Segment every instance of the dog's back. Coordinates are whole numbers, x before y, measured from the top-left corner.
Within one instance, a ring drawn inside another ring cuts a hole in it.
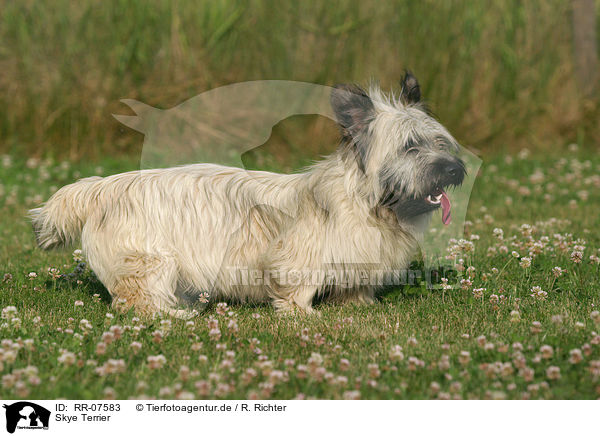
[[[88,177],[63,187],[54,194],[43,206],[29,211],[38,245],[44,250],[71,244],[80,236],[84,225],[91,216],[100,216],[104,220],[120,208],[127,209],[136,205],[135,214],[147,212],[154,214],[166,209],[170,215],[191,206],[199,213],[226,205],[226,198],[237,197],[241,203],[236,211],[222,209],[222,216],[247,214],[253,207],[265,205],[280,209],[287,214],[293,214],[296,206],[295,198],[297,187],[293,182],[299,175],[287,175],[258,171],[247,171],[242,169],[209,164],[197,164],[171,168],[133,171],[105,177]],[[121,210],[126,214],[133,211]]]

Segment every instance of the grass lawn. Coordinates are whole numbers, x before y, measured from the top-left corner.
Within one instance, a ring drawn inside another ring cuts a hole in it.
[[[290,399],[297,398],[427,399],[431,398],[588,399],[600,398],[600,286],[599,281],[600,153],[574,150],[561,155],[499,156],[485,159],[470,202],[465,237],[473,243],[454,247],[456,257],[464,260],[463,283],[445,292],[403,287],[381,296],[376,306],[364,307],[321,304],[319,317],[278,317],[269,306],[212,305],[192,321],[138,318],[134,313],[122,314],[114,311],[104,288],[85,267],[78,267],[71,248],[46,253],[36,248],[25,210],[47,199],[55,189],[80,177],[135,169],[138,162],[107,160],[94,164],[73,164],[4,158],[0,164],[0,307],[3,313],[0,322],[0,398],[92,399],[105,398]]]

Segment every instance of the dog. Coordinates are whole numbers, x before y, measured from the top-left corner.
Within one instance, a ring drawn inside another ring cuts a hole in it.
[[[378,285],[360,280],[341,281],[339,274],[313,274],[324,270],[353,274],[358,264],[363,272],[407,269],[433,213],[440,208],[445,225],[451,220],[451,203],[445,189],[462,184],[466,172],[457,141],[430,114],[422,102],[419,82],[409,71],[401,80],[400,95],[384,94],[377,85],[367,91],[356,85],[338,85],[331,90],[330,102],[342,135],[337,151],[300,173],[281,174],[208,164],[194,164],[171,168],[135,171],[104,177],[84,178],[59,190],[41,207],[29,211],[38,243],[42,250],[68,244],[81,236],[82,248],[93,271],[112,296],[114,306],[126,310],[133,308],[141,314],[167,313],[178,318],[190,317],[190,311],[176,308],[179,301],[209,292],[210,298],[254,302],[270,301],[277,312],[311,313],[313,298],[319,294],[338,302],[373,303]],[[240,280],[239,271],[247,271],[256,281]]]

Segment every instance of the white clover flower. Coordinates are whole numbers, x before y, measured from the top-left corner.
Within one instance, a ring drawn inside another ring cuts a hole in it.
[[[214,328],[209,331],[209,338],[213,340],[219,340],[221,337],[221,333],[220,329],[216,328]]]
[[[556,380],[560,378],[561,377],[560,368],[556,366],[551,366],[547,368],[546,373],[547,378],[551,380]]]
[[[474,251],[474,246],[473,242],[464,239],[460,239],[458,242],[461,251],[466,253]]]
[[[372,378],[378,378],[381,374],[381,372],[377,363],[371,363],[373,364],[368,364],[367,368],[369,373],[369,376]]]
[[[404,355],[402,351],[402,347],[400,345],[396,345],[394,346],[393,346],[390,352],[390,359],[393,361],[400,361],[404,360]],[[349,364],[348,362],[348,366],[349,368]],[[344,360],[346,359],[341,359]]]
[[[51,267],[49,268],[48,269],[48,273],[51,277],[53,279],[57,279],[59,276],[60,278],[60,270],[56,268],[52,267]]]
[[[66,350],[63,350],[61,354],[58,358],[58,362],[67,366],[73,365],[76,361],[76,355],[73,353]]]
[[[583,359],[583,355],[581,350],[579,349],[571,349],[569,353],[570,355],[569,362],[573,364],[576,364],[580,363]]]
[[[521,320],[521,316],[519,311],[515,310],[512,310],[510,313],[510,321],[513,322],[518,322]]]
[[[5,168],[10,168],[12,165],[13,164],[11,156],[7,154],[3,154],[2,157],[2,166]]]
[[[157,355],[151,355],[147,357],[147,362],[150,369],[159,369],[163,367],[167,361],[165,356],[161,354]]]
[[[91,330],[93,327],[91,323],[86,319],[81,319],[79,323],[80,328],[85,331],[86,330]]]
[[[474,298],[481,299],[479,298],[483,298],[483,294],[485,290],[485,288],[475,288],[477,289],[473,289],[472,293],[473,293]]]
[[[540,322],[538,321],[534,321],[532,322],[531,331],[533,333],[540,333],[542,330],[542,326]]]
[[[409,371],[415,371],[418,369],[416,368],[421,368],[425,366],[425,362],[411,355],[408,359],[407,363],[407,367]]]
[[[472,281],[469,279],[461,279],[460,283],[463,290],[468,290],[472,285]]]
[[[470,352],[464,350],[460,352],[458,359],[460,364],[464,366],[465,366],[471,361]]]
[[[83,260],[83,253],[81,249],[77,249],[73,251],[72,256],[74,261],[77,262],[82,262]]]
[[[545,300],[547,297],[548,293],[542,290],[540,286],[535,286],[531,288],[530,293],[531,291],[531,296],[538,300]]]
[[[474,266],[470,266],[466,269],[466,273],[471,277],[473,277],[475,276],[476,268]]]
[[[522,224],[520,227],[520,231],[522,235],[522,236],[527,237],[531,235],[533,231],[533,229],[531,225],[527,224]]]
[[[361,396],[360,391],[354,390],[352,391],[345,391],[343,394],[343,398],[346,400],[360,400]]]
[[[15,317],[10,320],[12,327],[19,329],[21,326],[21,322],[22,322],[20,318],[19,317]]]
[[[548,345],[542,345],[540,348],[540,353],[541,353],[543,358],[545,359],[549,359],[553,356],[554,352],[552,347]]]
[[[529,257],[522,257],[520,260],[520,266],[523,268],[529,268],[531,265],[531,258]]]
[[[205,304],[209,302],[209,293],[207,292],[202,292],[198,297],[198,302],[202,304]]]
[[[6,307],[2,309],[1,318],[4,319],[10,319],[14,318],[17,314],[18,312],[16,307],[14,306],[6,306]]]
[[[321,354],[313,352],[308,360],[308,363],[309,367],[317,367],[323,364],[323,358]]]
[[[575,250],[571,252],[570,256],[571,260],[575,263],[581,263],[581,262],[583,258],[583,252],[581,251]]]

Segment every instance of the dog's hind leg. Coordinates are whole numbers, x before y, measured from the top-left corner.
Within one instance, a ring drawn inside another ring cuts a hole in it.
[[[283,314],[299,311],[308,314],[318,312],[312,308],[312,302],[313,298],[317,292],[317,286],[301,286],[293,289],[279,288],[276,292],[272,294],[272,298],[271,303],[276,311]]]
[[[190,311],[174,309],[177,302],[175,294],[178,273],[176,261],[173,257],[164,254],[158,255],[139,253],[131,253],[122,257],[119,264],[115,269],[117,270],[113,286],[108,287],[113,299],[113,308],[124,311],[133,308],[138,312],[145,315],[153,315],[161,311],[175,317],[187,319],[193,316]]]
[[[275,310],[279,313],[285,314],[300,311],[307,314],[311,314],[317,312],[312,307],[312,302],[317,290],[317,286],[305,285],[300,285],[296,287],[288,286],[275,286],[271,287],[272,304]]]

